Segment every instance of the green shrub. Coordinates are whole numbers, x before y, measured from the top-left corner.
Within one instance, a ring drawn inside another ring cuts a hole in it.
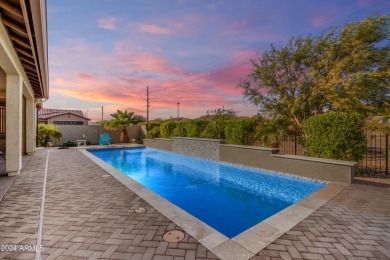
[[[186,125],[187,133],[187,137],[197,138],[202,137],[202,134],[204,130],[208,123],[208,121],[204,119],[193,119],[195,120],[188,121]]]
[[[182,137],[186,137],[187,135],[187,122],[183,121],[178,121],[180,122],[177,122],[176,126],[173,130],[172,132],[172,136]]]
[[[255,130],[258,123],[259,122],[255,119],[252,118],[248,119],[234,119],[227,122],[225,128],[224,132],[226,137],[226,143],[231,144],[235,144],[248,145],[252,143],[253,141]]]
[[[142,136],[138,136],[136,139],[136,143],[139,144],[143,144],[143,137]]]
[[[54,125],[48,124],[39,123],[38,126],[38,142],[40,146],[42,146],[46,147],[46,146],[48,142],[52,142],[54,140],[60,140],[62,136],[62,134],[58,129],[58,127]]]
[[[161,126],[162,122],[149,122],[151,123],[147,123],[146,126],[147,133],[146,134],[146,138],[156,138],[160,137],[160,124]]]
[[[206,115],[202,117],[208,119],[208,123],[201,135],[205,138],[216,139],[225,139],[225,135],[224,131],[226,122],[237,117],[236,112],[232,109],[226,109],[223,107],[221,108],[215,109],[210,111],[208,110]]]
[[[160,125],[160,137],[165,138],[171,138],[172,136],[172,131],[176,128],[176,124],[178,124],[174,121],[166,121]]]
[[[256,141],[260,141],[264,146],[269,147],[277,148],[284,137],[288,135],[288,129],[289,123],[282,119],[278,119],[266,120],[262,118],[257,119],[259,123],[256,128],[254,137]]]
[[[77,143],[74,142],[69,140],[70,141],[68,141],[65,143],[63,143],[63,147],[74,147],[78,146]]]
[[[356,161],[363,159],[366,150],[365,141],[365,136],[363,131],[364,121],[364,117],[355,113],[326,113],[307,119],[303,124],[303,128],[305,147],[305,155],[309,156],[333,159]]]
[[[230,119],[221,118],[220,116],[209,121],[207,125],[201,135],[201,136],[205,138],[216,139],[225,139],[225,131],[226,122],[230,121],[228,120]]]

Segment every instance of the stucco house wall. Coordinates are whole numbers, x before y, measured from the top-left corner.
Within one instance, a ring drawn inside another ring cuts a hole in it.
[[[84,136],[93,144],[98,144],[98,138],[104,133],[108,133],[111,139],[110,140],[111,143],[120,143],[120,137],[121,131],[120,129],[116,130],[107,130],[100,126],[96,125],[56,125],[62,134],[62,138],[59,140],[54,140],[53,145],[56,146],[61,146],[68,141],[76,142],[76,140],[83,140]],[[140,126],[129,126],[127,129],[130,141],[131,143],[133,139],[137,140],[138,136],[143,137],[143,132]]]

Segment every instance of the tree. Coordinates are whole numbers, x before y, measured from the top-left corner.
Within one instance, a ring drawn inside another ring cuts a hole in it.
[[[206,115],[203,115],[202,118],[218,117],[222,117],[230,119],[233,118],[237,117],[237,116],[236,112],[232,109],[225,109],[223,105],[222,108],[212,109],[214,110],[208,110],[206,111]]]
[[[254,136],[255,140],[261,141],[263,145],[267,146],[268,147],[278,148],[279,144],[283,139],[283,137],[289,134],[288,127],[288,122],[278,119],[272,119],[272,120],[260,118],[259,123],[256,128]]]
[[[39,123],[38,126],[38,142],[40,146],[42,146],[46,147],[47,143],[52,141],[61,139],[62,135],[62,134],[55,125],[54,125]]]
[[[110,120],[101,124],[107,129],[116,129],[121,128],[121,134],[120,139],[121,143],[128,143],[129,141],[128,133],[127,131],[127,127],[131,125],[136,125],[141,122],[145,121],[143,117],[139,115],[134,115],[134,112],[129,112],[125,111],[117,110],[117,112],[113,114],[109,114],[115,119]]]
[[[389,50],[389,15],[379,16],[374,15],[362,21],[348,24],[340,32],[335,28],[325,32],[319,37],[310,36],[293,38],[282,48],[272,44],[270,49],[257,59],[252,59],[253,69],[247,79],[240,82],[239,87],[243,88],[243,93],[253,104],[258,105],[274,117],[289,122],[290,126],[297,132],[301,131],[302,123],[305,119],[328,111],[345,112],[351,112],[356,111],[362,114],[366,114],[380,111],[390,101],[389,76],[390,59]]]

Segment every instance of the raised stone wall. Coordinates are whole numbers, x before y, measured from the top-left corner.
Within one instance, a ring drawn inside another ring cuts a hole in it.
[[[310,178],[323,180],[333,182],[347,183],[349,184],[353,182],[355,169],[358,165],[354,162],[299,156],[287,155],[281,155],[277,154],[277,149],[255,147],[234,145],[220,145],[220,161],[249,166],[274,171]]]
[[[176,153],[200,158],[217,161],[219,160],[219,145],[224,142],[223,140],[209,139],[196,138],[176,137],[172,137],[172,151]]]

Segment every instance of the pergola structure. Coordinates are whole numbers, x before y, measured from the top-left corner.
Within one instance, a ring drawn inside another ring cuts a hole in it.
[[[36,140],[37,110],[42,104],[42,100],[48,98],[48,69],[47,46],[47,33],[46,0],[0,0],[0,106],[5,108],[5,120],[6,124],[5,131],[6,171],[9,175],[17,175],[21,169],[22,165],[22,154],[30,154],[36,151]]]

